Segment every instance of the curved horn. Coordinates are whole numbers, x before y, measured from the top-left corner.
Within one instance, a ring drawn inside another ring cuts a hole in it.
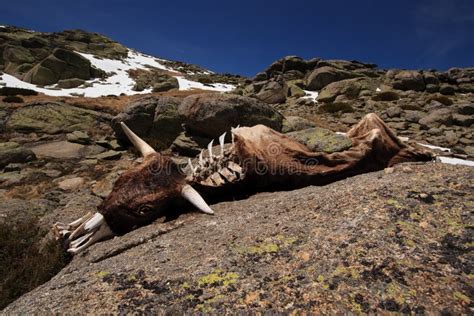
[[[144,157],[148,156],[148,155],[156,153],[156,151],[149,145],[143,140],[136,135],[135,133],[130,130],[124,122],[120,122],[121,126],[124,132],[127,136],[130,141],[135,147],[142,155]]]
[[[207,214],[214,214],[213,210],[208,205],[201,196],[194,188],[187,184],[183,188],[181,192],[182,197],[189,201],[191,203],[197,208],[201,211]]]

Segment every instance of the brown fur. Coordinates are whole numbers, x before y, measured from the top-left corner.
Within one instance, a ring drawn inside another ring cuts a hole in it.
[[[160,216],[164,216],[176,199],[178,199],[182,186],[185,184],[184,177],[180,172],[175,164],[167,157],[157,153],[147,157],[142,164],[128,171],[121,175],[115,184],[113,191],[103,202],[99,207],[99,211],[105,218],[110,227],[115,233],[122,234],[132,230],[137,227],[145,225],[150,223]]]
[[[227,183],[221,186],[205,185],[195,182],[188,183],[208,199],[217,197],[219,201],[227,194],[237,195],[243,192],[248,193],[265,190],[290,189],[311,185],[322,185],[358,174],[382,169],[397,163],[412,161],[428,161],[433,158],[429,151],[402,143],[381,119],[374,114],[369,114],[347,133],[354,145],[346,151],[331,154],[312,152],[304,145],[263,125],[234,129],[235,146],[231,155],[244,169],[244,176],[234,183]],[[157,153],[147,158],[141,165],[126,172],[118,179],[112,192],[99,208],[114,233],[125,233],[135,228],[149,223],[173,208],[174,204],[182,200],[180,193],[187,180],[170,159]]]

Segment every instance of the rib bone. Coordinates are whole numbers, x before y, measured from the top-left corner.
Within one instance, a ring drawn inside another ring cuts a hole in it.
[[[223,157],[224,155],[224,144],[226,132],[224,132],[219,138],[220,149],[221,149],[220,155]]]
[[[209,160],[211,164],[213,161],[213,156],[212,149],[214,140],[210,140],[212,141],[208,144]]]

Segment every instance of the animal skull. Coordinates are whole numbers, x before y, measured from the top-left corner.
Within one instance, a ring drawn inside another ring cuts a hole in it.
[[[85,249],[95,242],[116,235],[124,234],[138,227],[146,225],[168,212],[184,201],[188,201],[199,210],[207,214],[214,213],[202,196],[210,199],[240,192],[251,193],[261,191],[292,189],[310,185],[322,185],[358,174],[382,169],[397,163],[412,161],[429,161],[434,157],[425,149],[414,147],[402,142],[376,114],[368,114],[346,134],[352,141],[352,147],[346,151],[329,154],[318,152],[312,152],[304,145],[263,125],[231,128],[231,144],[224,143],[226,133],[220,136],[218,150],[214,150],[212,140],[208,146],[206,153],[202,151],[194,161],[189,160],[185,169],[181,168],[168,157],[157,152],[122,123],[122,128],[131,142],[144,157],[142,164],[127,171],[117,180],[111,193],[98,208],[98,212],[93,215],[90,213],[69,224],[56,223],[52,228],[58,238],[67,238],[69,245],[68,252],[75,254]]]

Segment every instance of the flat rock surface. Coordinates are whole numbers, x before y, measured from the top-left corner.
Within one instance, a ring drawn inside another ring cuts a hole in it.
[[[76,159],[84,157],[93,154],[97,154],[106,150],[99,146],[87,146],[79,144],[66,141],[54,141],[52,142],[47,142],[42,144],[36,145],[30,148],[35,154],[36,156],[41,158],[46,157],[50,158],[67,159]]]
[[[358,176],[321,187],[310,187],[288,192],[260,193],[245,200],[224,202],[213,205],[216,215],[208,216],[197,213],[188,213],[165,223],[159,221],[123,236],[99,243],[77,256],[53,279],[10,304],[2,313],[8,314],[103,313],[136,312],[200,312],[215,313],[245,311],[311,311],[325,314],[344,313],[386,313],[390,311],[409,313],[471,313],[472,283],[472,211],[474,203],[473,186],[474,168],[429,163],[399,165],[392,169]]]

